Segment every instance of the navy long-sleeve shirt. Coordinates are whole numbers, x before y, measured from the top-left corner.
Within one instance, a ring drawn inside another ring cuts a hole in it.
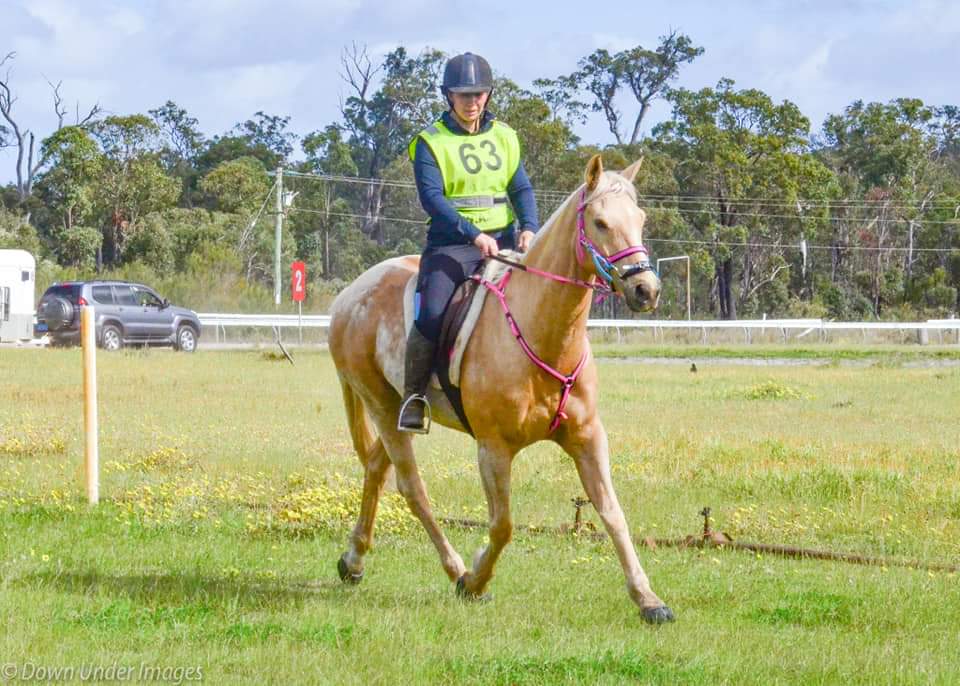
[[[422,138],[417,140],[414,163],[414,175],[421,204],[430,217],[427,239],[428,246],[446,246],[472,243],[481,232],[471,222],[460,215],[444,196],[444,183],[441,171],[427,143]],[[521,231],[526,230],[537,231],[539,226],[536,202],[532,186],[521,159],[518,168],[509,182],[507,193],[514,210]],[[442,115],[443,124],[456,135],[470,135],[455,120],[448,111]],[[493,117],[489,112],[485,112],[481,121],[481,132],[492,126]],[[502,228],[509,231],[516,223]]]

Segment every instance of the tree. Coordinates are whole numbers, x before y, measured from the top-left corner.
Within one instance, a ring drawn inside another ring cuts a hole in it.
[[[522,144],[524,163],[535,187],[559,188],[576,186],[579,182],[583,166],[576,170],[572,178],[566,174],[564,159],[574,147],[578,140],[565,120],[554,116],[548,104],[541,97],[521,88],[511,80],[499,76],[496,80],[492,108],[500,118],[515,129]]]
[[[290,120],[289,116],[284,117],[266,114],[262,111],[257,111],[253,118],[235,126],[232,132],[239,138],[246,141],[251,147],[263,147],[275,154],[278,160],[278,164],[284,162],[290,155],[297,139],[297,135],[286,130]]]
[[[592,109],[597,112],[603,112],[609,129],[618,144],[622,144],[621,121],[622,114],[614,102],[622,84],[621,61],[604,49],[599,49],[579,61],[580,69],[573,76],[574,80],[593,96]]]
[[[244,157],[222,163],[202,179],[200,185],[201,190],[215,200],[215,209],[230,213],[250,213],[256,210],[268,193],[270,186],[265,170],[258,159],[250,157]]]
[[[837,243],[835,263],[842,266],[847,258],[842,249],[851,234],[875,248],[866,263],[865,256],[854,254],[849,272],[870,273],[868,292],[876,315],[892,294],[900,292],[920,307],[924,304],[918,289],[910,285],[917,260],[927,260],[920,279],[935,268],[945,266],[942,256],[916,254],[915,247],[944,244],[937,224],[925,224],[926,217],[937,221],[934,200],[950,184],[949,157],[956,140],[953,108],[930,108],[917,99],[901,98],[885,103],[855,101],[840,114],[828,117],[824,124],[822,157],[845,181],[848,193],[862,200],[861,205],[840,211],[838,218],[846,234]],[[895,264],[895,256],[888,248],[906,247],[901,264]],[[900,289],[890,287],[894,267],[899,276]]]
[[[627,85],[640,107],[635,119],[629,143],[634,144],[640,139],[640,127],[653,101],[664,93],[670,82],[676,79],[681,65],[692,62],[695,58],[703,54],[704,49],[694,45],[688,36],[673,31],[660,39],[662,43],[652,52],[640,46],[618,53],[617,60],[622,81]]]
[[[16,186],[19,202],[24,202],[31,194],[35,177],[47,161],[42,152],[34,159],[35,154],[36,136],[31,130],[22,127],[14,117],[13,107],[17,99],[10,89],[10,79],[11,67],[0,81],[0,114],[10,127],[0,125],[0,147],[17,146],[16,173]],[[54,109],[58,119],[57,131],[63,127],[66,112],[60,92],[62,82],[55,85],[48,82],[53,92]],[[95,120],[101,111],[99,105],[94,105],[85,116],[81,118],[78,106],[75,126],[86,126]],[[16,53],[10,52],[0,60],[0,67],[15,58]]]
[[[775,104],[768,95],[755,89],[735,90],[733,81],[724,78],[715,89],[706,88],[696,92],[680,89],[669,94],[674,107],[673,118],[654,129],[657,147],[678,161],[674,171],[682,194],[705,197],[702,204],[681,207],[704,239],[714,241],[714,294],[720,317],[735,320],[739,305],[751,303],[761,290],[789,274],[789,262],[782,248],[767,248],[765,244],[798,246],[802,237],[823,227],[827,211],[821,206],[805,208],[798,201],[828,197],[838,189],[829,170],[808,151],[809,122],[791,101]],[[796,207],[795,211],[769,209],[772,202],[783,208]],[[743,243],[743,247],[730,247],[728,243]]]
[[[252,157],[260,161],[265,169],[275,169],[283,160],[273,151],[261,142],[254,143],[246,137],[225,135],[226,136],[215,136],[200,153],[195,162],[195,173],[199,176],[203,176],[224,162],[245,157]]]
[[[98,184],[98,203],[105,217],[103,250],[98,257],[98,268],[102,263],[115,264],[121,262],[126,232],[130,230],[140,215],[169,207],[175,203],[180,194],[180,185],[177,180],[167,175],[159,161],[160,131],[156,123],[144,115],[106,117],[94,127],[94,134],[101,144],[104,155],[103,169]]]
[[[168,100],[162,107],[148,111],[160,130],[163,142],[160,157],[166,171],[181,180],[183,193],[182,197],[187,206],[192,206],[192,196],[190,192],[195,185],[197,176],[196,167],[197,159],[205,145],[204,136],[198,127],[198,120],[190,116],[185,109],[178,106],[175,102]]]
[[[252,279],[255,271],[269,273],[269,265],[257,262],[259,257],[272,255],[268,245],[273,236],[255,222],[257,209],[264,204],[270,191],[270,184],[265,170],[257,159],[252,157],[244,157],[222,163],[202,179],[200,187],[203,192],[214,199],[219,210],[237,215],[238,223],[242,227],[237,238],[235,249],[244,261],[247,278]]]
[[[576,98],[577,91],[586,91],[593,101],[588,106],[594,111],[603,113],[611,133],[618,144],[637,145],[641,136],[641,126],[654,100],[664,95],[670,83],[677,78],[682,65],[691,62],[704,52],[702,47],[695,46],[689,36],[674,31],[660,38],[660,44],[654,51],[638,46],[612,54],[601,47],[578,62],[579,69],[572,74],[554,79],[538,79],[535,83],[556,116],[566,116],[568,121],[581,119],[587,105]],[[618,99],[624,89],[628,89],[640,107],[634,118],[630,136],[626,138],[623,129],[623,114],[617,105]]]
[[[62,231],[68,233],[78,224],[83,224],[90,218],[96,198],[96,183],[103,167],[103,156],[95,140],[87,130],[78,126],[70,126],[61,128],[42,142],[42,156],[49,161],[49,168],[38,180],[39,192],[47,206],[60,217]]]
[[[534,80],[533,85],[538,95],[549,107],[553,118],[565,121],[568,125],[587,123],[587,111],[590,107],[588,104],[578,99],[579,85],[575,75],[561,76],[556,79],[540,78]]]
[[[343,51],[341,61],[344,70],[342,76],[352,94],[340,104],[344,130],[349,134],[348,142],[359,173],[370,178],[378,178],[386,167],[397,157],[405,153],[407,145],[416,133],[436,119],[445,108],[438,89],[444,57],[440,51],[427,49],[414,58],[410,58],[402,46],[387,54],[380,66],[374,66],[364,47],[355,44]],[[366,189],[362,210],[365,216],[362,231],[381,244],[385,241],[381,224],[383,191],[383,184],[369,184]],[[380,73],[384,74],[378,90],[374,91],[375,83]]]
[[[294,226],[299,229],[298,243],[306,245],[311,242],[320,252],[318,263],[322,275],[328,278],[332,275],[331,234],[339,224],[344,224],[340,215],[349,214],[349,206],[345,199],[335,197],[334,184],[326,179],[309,185],[301,198],[301,204],[311,211],[306,214],[294,215]],[[357,170],[350,146],[343,140],[341,127],[329,124],[323,131],[312,132],[304,138],[302,146],[307,157],[302,170],[318,174],[340,176],[356,176]],[[314,231],[314,219],[319,225],[319,230]],[[301,228],[299,224],[302,218],[306,225]]]

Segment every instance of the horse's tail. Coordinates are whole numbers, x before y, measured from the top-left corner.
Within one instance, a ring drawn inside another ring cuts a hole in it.
[[[374,431],[371,420],[362,399],[350,385],[341,377],[341,385],[348,423],[353,444],[361,463],[365,465],[380,440]]]

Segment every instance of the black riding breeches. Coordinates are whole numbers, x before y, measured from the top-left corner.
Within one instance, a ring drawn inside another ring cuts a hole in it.
[[[480,250],[474,244],[449,246],[427,247],[422,254],[415,298],[415,323],[422,335],[431,341],[437,342],[440,336],[444,312],[457,287],[474,273],[483,261]],[[496,237],[500,249],[513,249],[515,245],[515,231],[509,230]]]

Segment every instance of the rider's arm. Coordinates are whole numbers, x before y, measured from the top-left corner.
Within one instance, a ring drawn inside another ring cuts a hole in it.
[[[533,188],[522,161],[521,161],[508,186],[508,194],[517,216],[520,232],[529,230],[535,232],[539,229],[538,213]]]
[[[414,174],[419,197],[421,204],[433,221],[430,231],[444,233],[453,242],[473,242],[481,232],[470,222],[461,216],[446,199],[443,192],[444,188],[442,175],[430,147],[421,139],[417,139],[414,164]]]

